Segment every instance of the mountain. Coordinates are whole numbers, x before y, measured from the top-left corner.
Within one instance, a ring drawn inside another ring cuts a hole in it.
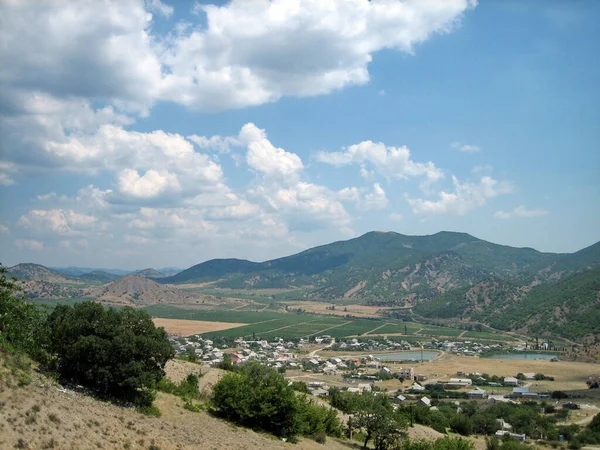
[[[227,276],[245,274],[255,270],[259,270],[260,264],[244,260],[234,259],[215,259],[191,267],[183,271],[172,276],[159,279],[160,283],[176,284],[189,283],[198,283],[206,281],[210,281]]]
[[[70,267],[51,267],[51,269],[57,272],[62,273],[66,275],[73,276],[79,276],[88,273],[99,271],[105,272],[116,275],[123,276],[130,274],[133,271],[129,271],[120,269],[94,268],[84,267],[68,266]]]
[[[100,270],[94,270],[94,271],[80,275],[77,278],[88,281],[93,281],[98,282],[105,283],[117,280],[122,276]]]
[[[40,281],[58,283],[63,283],[78,282],[75,278],[65,275],[38,264],[28,263],[23,263],[8,268],[7,276],[16,277],[22,281]]]
[[[165,286],[157,283],[149,279],[135,276],[125,276],[107,285],[89,290],[87,295],[106,302],[133,305],[144,305],[160,303],[189,303],[195,301],[196,297],[171,286]]]
[[[330,299],[352,297],[376,303],[399,304],[403,303],[414,304],[454,289],[467,287],[491,277],[526,285],[559,279],[586,268],[600,265],[599,244],[573,254],[542,253],[530,248],[517,248],[490,243],[464,233],[442,232],[428,236],[408,236],[391,232],[371,232],[357,238],[316,247],[294,255],[260,263],[235,259],[220,259],[204,262],[158,282],[165,283],[188,283],[214,281],[216,286],[241,289],[264,288],[294,288],[303,289],[307,298]]]
[[[154,278],[163,278],[167,276],[167,275],[161,272],[151,268],[147,268],[147,269],[140,270],[132,273],[131,275],[134,276],[153,279]]]
[[[165,275],[166,276],[171,276],[176,274],[184,270],[184,269],[179,268],[175,267],[163,267],[165,268],[161,268],[155,269],[159,272]]]
[[[572,275],[558,281],[540,284],[536,286],[520,286],[498,279],[490,279],[466,288],[457,289],[441,295],[431,301],[419,304],[413,308],[416,313],[431,318],[457,318],[486,323],[495,328],[507,330],[516,330],[541,337],[550,336],[560,336],[579,341],[587,336],[600,335],[600,267]]]

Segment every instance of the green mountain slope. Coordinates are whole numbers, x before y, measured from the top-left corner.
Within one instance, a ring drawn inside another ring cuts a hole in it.
[[[306,298],[329,299],[353,297],[377,304],[415,304],[423,300],[429,300],[454,289],[467,287],[492,277],[524,285],[558,279],[576,272],[586,265],[600,265],[600,257],[595,250],[584,250],[573,255],[544,253],[528,248],[517,248],[490,243],[464,233],[442,232],[428,236],[408,236],[391,232],[371,232],[357,238],[316,247],[290,256],[260,263],[234,259],[208,261],[190,268],[174,276],[156,280],[162,283],[184,283],[214,281],[217,286],[238,289],[277,288],[303,288]]]

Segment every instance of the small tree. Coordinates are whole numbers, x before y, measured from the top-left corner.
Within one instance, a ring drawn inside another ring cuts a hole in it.
[[[360,398],[354,418],[352,421],[352,425],[363,430],[365,437],[363,446],[364,450],[372,439],[376,450],[386,450],[397,444],[400,439],[406,436],[406,431],[408,427],[408,420],[404,414],[399,411],[395,411],[389,398],[390,397],[365,393]]]
[[[167,361],[174,357],[174,351],[163,328],[155,327],[150,317],[146,312],[128,307],[119,310],[105,309],[102,305],[92,302],[83,302],[72,306],[58,305],[49,317],[49,348],[53,365],[63,380],[85,386],[103,395],[134,403],[140,406],[150,405],[154,397],[153,392],[158,382],[164,375],[164,367]]]

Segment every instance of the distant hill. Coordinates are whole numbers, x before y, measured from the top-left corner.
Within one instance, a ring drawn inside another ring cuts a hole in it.
[[[80,275],[77,278],[88,281],[94,281],[104,283],[114,281],[122,277],[121,275],[117,275],[107,272],[100,270],[96,270],[91,272]]]
[[[38,264],[28,263],[23,263],[8,268],[8,276],[15,277],[22,281],[39,281],[61,283],[78,282],[76,278],[65,275]]]
[[[134,305],[142,305],[168,303],[186,303],[195,301],[196,296],[189,294],[171,286],[166,286],[159,284],[152,280],[146,278],[133,276],[125,276],[107,285],[98,288],[90,289],[86,294],[101,301]]]
[[[167,276],[167,275],[161,272],[151,268],[147,268],[147,269],[140,270],[132,273],[131,275],[134,276],[146,278],[163,278]]]
[[[467,287],[491,277],[526,285],[531,283],[555,280],[600,264],[599,244],[573,254],[543,253],[530,248],[517,248],[490,243],[464,233],[442,232],[428,236],[408,236],[391,232],[371,232],[357,238],[316,247],[294,255],[260,263],[235,259],[215,259],[196,265],[173,276],[162,279],[161,283],[187,283],[215,281],[217,286],[241,289],[266,288],[302,288],[307,298],[331,299],[349,297],[367,300],[373,303],[414,304],[454,289]]]
[[[62,273],[66,275],[73,276],[78,276],[89,273],[94,272],[100,271],[115,275],[124,276],[129,274],[133,271],[129,271],[120,269],[94,268],[84,267],[68,266],[70,267],[51,267],[51,269],[57,272]]]

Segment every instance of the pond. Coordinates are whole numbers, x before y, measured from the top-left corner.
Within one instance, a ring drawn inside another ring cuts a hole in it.
[[[439,355],[439,352],[429,351],[423,351],[422,354],[420,350],[418,351],[406,351],[391,353],[386,353],[372,354],[373,357],[378,358],[382,360],[395,361],[406,361],[411,360],[420,361],[422,357],[422,360],[427,361],[433,359]]]
[[[559,356],[555,354],[527,353],[509,353],[507,354],[496,354],[490,357],[496,359],[527,359],[531,360],[538,359],[550,360],[558,357]]]

